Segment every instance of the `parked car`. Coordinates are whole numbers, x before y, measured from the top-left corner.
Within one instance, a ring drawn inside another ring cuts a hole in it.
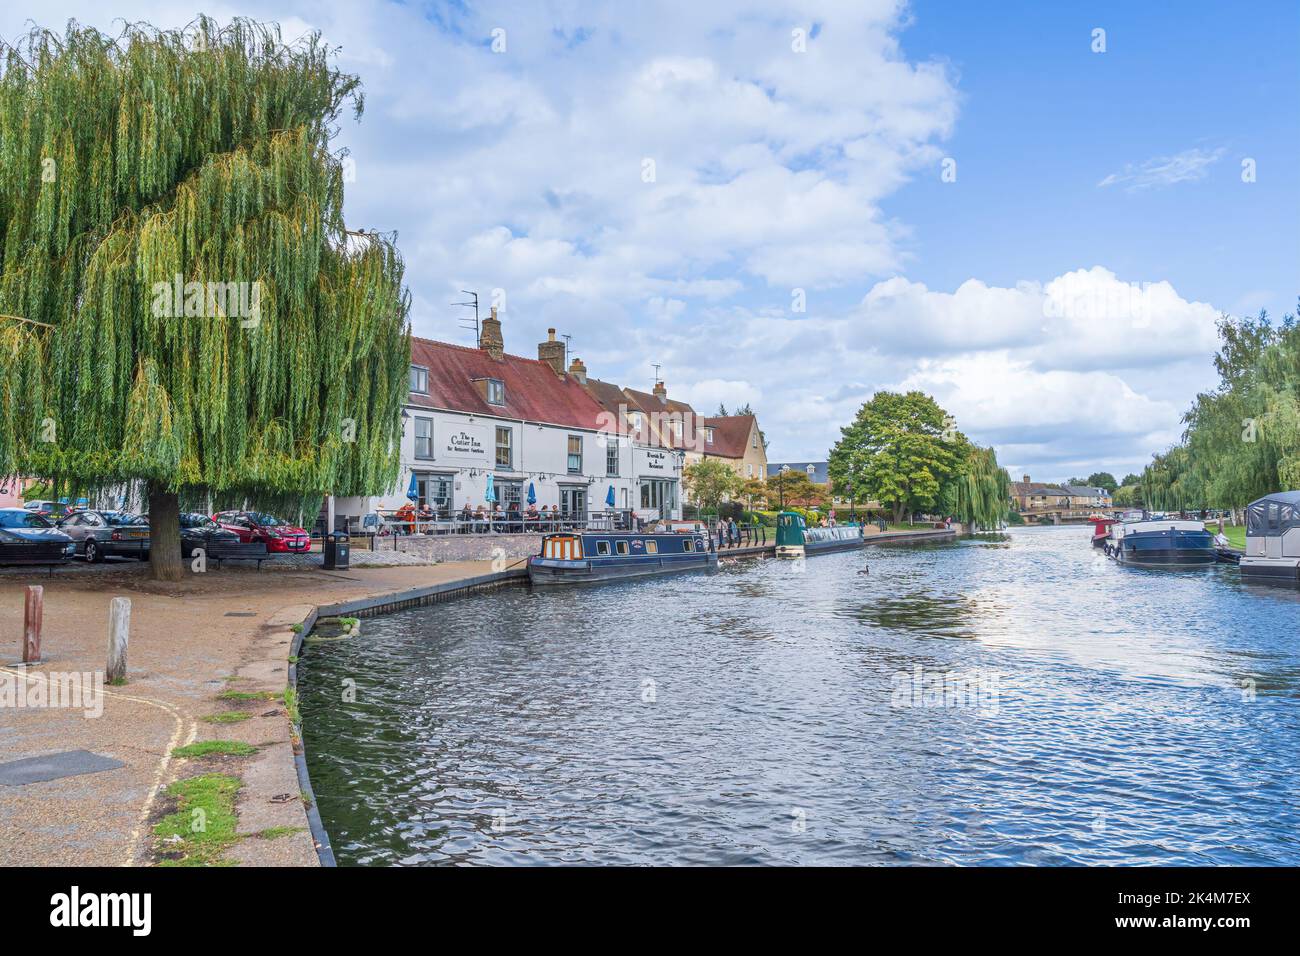
[[[242,543],[265,543],[269,552],[282,552],[301,553],[310,551],[310,538],[307,531],[299,527],[293,526],[273,515],[248,511],[228,511],[216,513],[213,517],[224,529],[235,532]]]
[[[60,521],[58,527],[74,541],[76,553],[85,557],[88,562],[98,562],[109,556],[133,557],[143,561],[149,557],[150,529],[146,520],[137,514],[125,511],[102,511],[89,509],[74,512]]]
[[[26,501],[22,507],[24,510],[36,512],[49,512],[57,503],[53,501],[43,500]]]
[[[229,544],[238,543],[240,539],[236,532],[223,528],[220,524],[202,513],[181,513],[180,517],[180,534],[183,558],[192,557],[194,549],[199,548],[209,551],[214,543],[224,543]]]
[[[36,563],[62,560],[72,556],[76,545],[70,537],[54,527],[47,519],[24,508],[0,508],[0,563],[16,564],[30,561]]]

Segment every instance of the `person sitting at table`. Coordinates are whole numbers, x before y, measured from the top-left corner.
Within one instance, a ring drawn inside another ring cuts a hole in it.
[[[414,504],[409,501],[394,512],[393,521],[397,526],[399,533],[410,534],[413,530],[414,523],[416,516]]]
[[[511,502],[506,510],[507,527],[510,532],[518,532],[522,530],[522,515],[518,502]]]
[[[474,523],[475,531],[486,531],[488,523],[488,515],[484,504],[479,504],[476,508],[474,514]]]
[[[539,518],[539,513],[535,503],[529,503],[524,512],[523,518],[526,524],[536,524]]]
[[[467,533],[470,529],[473,517],[473,512],[467,500],[459,513],[458,530],[462,533]]]
[[[553,523],[554,515],[549,505],[543,505],[540,512],[540,522],[543,530],[554,530]]]

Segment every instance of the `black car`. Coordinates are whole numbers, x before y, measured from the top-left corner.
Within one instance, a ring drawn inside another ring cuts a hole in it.
[[[183,559],[192,557],[194,549],[201,548],[206,552],[211,550],[213,544],[218,543],[226,545],[238,543],[240,539],[237,533],[226,529],[203,513],[183,513],[179,515],[180,523],[180,533]]]
[[[0,563],[9,564],[62,562],[72,555],[75,545],[71,538],[57,529],[44,517],[22,508],[0,508]]]

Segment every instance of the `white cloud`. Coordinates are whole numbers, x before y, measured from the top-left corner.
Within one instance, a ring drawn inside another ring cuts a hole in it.
[[[1098,183],[1099,188],[1120,185],[1130,192],[1201,180],[1207,177],[1210,167],[1226,153],[1224,146],[1211,149],[1194,147],[1171,156],[1154,157],[1138,164],[1128,163],[1120,172],[1109,174]]]

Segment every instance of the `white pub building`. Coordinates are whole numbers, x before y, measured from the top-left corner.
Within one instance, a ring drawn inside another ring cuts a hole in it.
[[[506,509],[527,507],[530,485],[538,508],[547,505],[573,517],[606,510],[609,491],[612,487],[616,509],[632,509],[644,520],[680,516],[682,452],[661,445],[648,429],[636,432],[634,418],[606,410],[592,395],[580,360],[567,373],[564,367],[564,344],[553,337],[539,345],[537,360],[506,354],[495,308],[482,325],[479,349],[413,337],[409,400],[403,412],[402,469],[397,486],[376,500],[339,499],[336,512],[355,518],[360,510],[392,511],[404,505],[414,475],[419,504],[444,518],[465,507],[491,506],[486,499],[488,476],[492,476],[496,502]]]

